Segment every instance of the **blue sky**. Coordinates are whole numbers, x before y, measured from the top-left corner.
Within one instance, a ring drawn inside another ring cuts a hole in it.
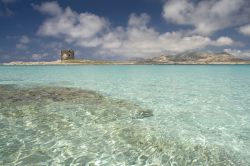
[[[166,54],[173,54],[186,51],[201,51],[205,50],[220,51],[226,51],[236,55],[244,55],[249,56],[250,44],[250,0],[142,0],[64,0],[58,1],[24,0],[0,0],[0,62],[17,61],[48,61],[58,59],[60,50],[72,48],[76,51],[76,57],[90,59],[122,59],[145,58]]]

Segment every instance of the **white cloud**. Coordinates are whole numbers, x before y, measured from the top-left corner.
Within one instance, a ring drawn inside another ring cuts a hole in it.
[[[225,36],[218,38],[215,45],[222,46],[228,45],[232,45],[234,42],[231,38],[227,37],[223,37]]]
[[[24,35],[20,37],[19,42],[16,44],[16,48],[23,50],[26,50],[27,48],[27,44],[31,42],[30,41],[29,37],[28,37]]]
[[[250,50],[242,51],[243,50],[231,49],[224,49],[224,51],[229,53],[239,58],[248,59],[250,59]]]
[[[195,27],[193,33],[196,33],[205,35],[209,35],[219,30],[229,27],[244,23],[248,20],[248,16],[250,13],[247,9],[248,4],[247,0],[205,0],[196,2],[189,0],[170,0],[165,3],[163,11],[163,16],[166,20],[177,24],[184,25],[191,25]]]
[[[65,38],[65,41],[70,42],[76,42],[85,41],[86,41],[86,45],[82,42],[82,45],[91,46],[96,46],[97,44],[91,39],[94,37],[108,26],[108,21],[101,17],[88,13],[81,13],[79,14],[73,11],[68,7],[64,10],[59,6],[57,2],[47,2],[45,3],[44,3],[40,6],[35,6],[34,8],[44,13],[46,13],[52,16],[52,17],[47,19],[40,27],[38,31],[38,34],[44,36],[48,36],[61,37]]]
[[[63,39],[67,42],[83,47],[91,47],[95,48],[96,53],[103,56],[108,55],[110,56],[115,55],[130,57],[145,57],[154,56],[168,52],[180,52],[188,50],[199,49],[209,46],[219,46],[230,45],[234,43],[234,41],[228,37],[224,37],[214,40],[206,36],[200,35],[189,34],[180,31],[160,33],[153,28],[149,26],[150,16],[146,14],[137,15],[135,14],[131,14],[128,21],[128,25],[125,27],[112,27],[108,20],[102,17],[89,13],[77,13],[68,7],[64,9],[59,6],[57,2],[46,2],[39,6],[35,5],[34,8],[41,12],[49,15],[49,18],[46,19],[39,28],[38,34],[42,36],[49,36]]]
[[[250,24],[243,26],[239,28],[240,33],[242,33],[242,34],[250,36]]]
[[[32,4],[33,8],[43,13],[53,15],[57,15],[62,14],[63,11],[62,10],[58,4],[57,2],[46,2],[44,3],[40,6]]]

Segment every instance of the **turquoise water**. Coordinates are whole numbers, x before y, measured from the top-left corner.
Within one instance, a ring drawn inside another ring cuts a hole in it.
[[[94,66],[0,66],[0,165],[250,165],[250,65],[144,65],[132,66],[126,65]]]

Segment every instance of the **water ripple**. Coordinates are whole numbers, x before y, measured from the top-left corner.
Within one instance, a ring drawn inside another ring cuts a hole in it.
[[[20,87],[13,85],[0,85],[0,165],[246,165],[250,162],[235,152],[218,145],[193,143],[189,141],[184,141],[167,134],[158,128],[147,123],[146,119],[153,116],[152,110],[146,109],[133,103],[104,96],[96,92],[73,88],[53,87]],[[244,133],[248,133],[248,129],[243,129]],[[247,139],[245,135],[241,135]]]

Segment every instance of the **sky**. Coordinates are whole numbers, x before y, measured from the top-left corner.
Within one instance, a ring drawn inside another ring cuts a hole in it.
[[[211,51],[220,52],[225,51],[238,56],[250,56],[250,0],[62,0],[58,1],[34,0],[0,0],[0,62],[21,61],[49,61],[59,59],[60,50],[65,49],[73,49],[76,53],[76,58],[83,59],[108,59],[119,60],[124,59],[147,58],[163,55],[176,54],[187,51]]]

